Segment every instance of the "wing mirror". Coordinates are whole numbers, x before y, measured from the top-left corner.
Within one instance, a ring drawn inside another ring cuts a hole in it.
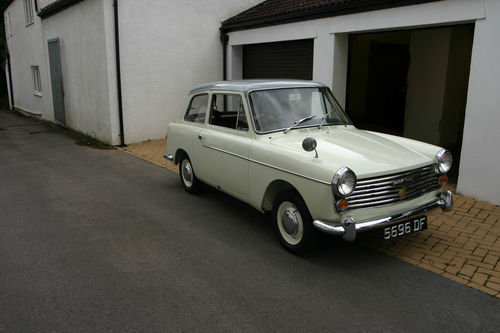
[[[318,155],[316,149],[317,145],[317,141],[313,138],[312,137],[308,137],[304,139],[302,143],[302,146],[304,150],[310,152],[314,150],[315,152],[315,158],[318,158]]]

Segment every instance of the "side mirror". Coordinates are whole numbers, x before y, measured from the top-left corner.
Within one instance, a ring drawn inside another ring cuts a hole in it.
[[[314,158],[318,158],[318,155],[316,149],[317,145],[317,141],[314,138],[308,137],[304,139],[302,143],[302,146],[304,150],[310,152],[314,150],[316,154]]]

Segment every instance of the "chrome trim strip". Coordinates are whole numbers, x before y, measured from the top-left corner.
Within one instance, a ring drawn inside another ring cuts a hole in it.
[[[356,233],[371,230],[378,229],[395,223],[400,220],[425,213],[440,206],[443,211],[449,211],[453,206],[453,197],[451,191],[445,191],[435,200],[416,208],[404,212],[381,218],[355,221],[353,228],[353,217],[348,216],[343,220],[340,226],[333,226],[325,222],[317,220],[313,221],[313,225],[319,230],[330,234],[342,236],[347,241],[354,241]]]
[[[378,183],[382,181],[390,180],[404,176],[410,175],[412,173],[420,171],[424,174],[427,172],[430,173],[429,171],[433,171],[434,167],[429,165],[423,167],[406,171],[401,172],[384,177],[373,177],[365,179],[358,180],[358,184],[367,184],[375,182]]]
[[[356,190],[363,190],[372,189],[372,190],[382,186],[393,186],[394,181],[387,181],[385,182],[368,184],[360,185],[357,186]],[[420,182],[410,183],[413,184],[418,184],[426,181],[430,181],[437,180],[439,175],[435,174],[433,175],[425,175],[419,178],[422,178],[418,181]],[[400,179],[403,177],[397,177]]]
[[[323,181],[318,179],[303,175],[300,174],[295,172],[280,168],[266,163],[251,159],[247,157],[234,153],[215,147],[208,145],[204,144],[203,147],[204,147],[217,151],[231,155],[257,164],[269,167],[273,169],[281,171],[306,179],[330,186],[331,184],[328,182]]]

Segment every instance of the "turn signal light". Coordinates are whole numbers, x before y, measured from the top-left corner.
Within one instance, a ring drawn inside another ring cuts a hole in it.
[[[341,200],[337,203],[337,205],[338,209],[343,210],[347,208],[348,206],[349,205],[347,200],[343,199]]]
[[[442,175],[439,180],[439,183],[442,184],[446,184],[448,181],[448,177],[446,175]]]

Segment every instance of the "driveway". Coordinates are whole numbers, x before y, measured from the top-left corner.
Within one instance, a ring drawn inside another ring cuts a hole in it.
[[[379,253],[355,243],[349,243],[327,236],[321,237],[313,252],[305,257],[294,256],[283,250],[275,239],[268,218],[246,205],[217,191],[208,189],[199,196],[188,195],[183,191],[176,174],[118,150],[106,150],[78,145],[60,129],[2,111],[0,115],[0,331],[78,331],[87,332],[110,331],[393,331],[447,331],[451,332],[496,331],[500,325],[500,300],[420,268]]]

